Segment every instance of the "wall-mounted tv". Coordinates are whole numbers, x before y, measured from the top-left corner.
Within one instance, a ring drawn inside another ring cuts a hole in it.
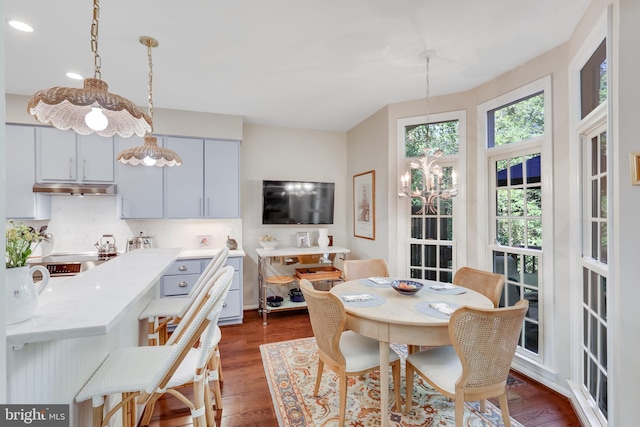
[[[335,183],[321,182],[287,181],[264,180],[262,184],[263,207],[262,212],[262,224],[333,224],[334,218],[334,203]]]

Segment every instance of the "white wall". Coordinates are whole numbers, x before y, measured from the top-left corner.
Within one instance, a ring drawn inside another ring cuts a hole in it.
[[[6,370],[6,338],[5,315],[5,308],[0,309],[0,403],[6,403],[7,399]],[[6,150],[5,145],[5,119],[6,112],[4,103],[0,103],[0,189],[5,188],[6,180],[5,154]],[[3,261],[0,266],[0,295],[5,295],[5,264]],[[6,210],[6,195],[4,191],[0,191],[0,218],[4,218]],[[5,76],[4,67],[0,67],[0,93],[4,93],[5,85]],[[4,31],[0,33],[0,58],[4,58]],[[0,2],[0,22],[4,22],[4,18],[2,5]],[[0,245],[3,255],[5,252],[5,239],[2,239]]]
[[[244,268],[244,295],[245,307],[257,307],[258,292],[257,283],[257,257],[258,237],[262,234],[269,234],[281,240],[279,247],[296,246],[295,236],[297,231],[310,231],[312,245],[317,244],[317,229],[327,226],[262,225],[261,211],[262,207],[262,179],[283,180],[306,180],[324,182],[335,182],[334,224],[329,226],[329,235],[333,236],[334,245],[348,247],[348,238],[346,234],[348,219],[347,197],[350,183],[345,174],[347,167],[347,151],[346,134],[342,132],[321,131],[285,128],[278,128],[254,125],[245,125],[241,154],[243,243],[246,254]]]

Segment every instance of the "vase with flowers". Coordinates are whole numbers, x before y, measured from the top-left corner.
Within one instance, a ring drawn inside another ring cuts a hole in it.
[[[38,304],[38,296],[45,288],[49,280],[49,273],[47,269],[41,266],[27,266],[27,260],[34,250],[43,239],[42,234],[22,223],[16,224],[11,219],[5,233],[6,241],[6,269],[5,322],[7,326],[27,320],[33,316]],[[37,271],[41,272],[42,278],[37,287],[33,279],[33,274]]]

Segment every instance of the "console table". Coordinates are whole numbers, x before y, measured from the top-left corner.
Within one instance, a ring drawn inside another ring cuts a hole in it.
[[[267,296],[267,285],[264,280],[267,275],[267,265],[275,259],[280,258],[297,257],[306,255],[339,254],[345,254],[351,252],[347,248],[336,246],[320,247],[316,245],[311,247],[292,247],[268,249],[260,248],[256,249],[258,256],[258,282],[259,292],[258,309],[263,318],[263,326],[267,326],[267,319],[268,313],[272,311],[291,310],[306,308],[306,302],[292,302],[285,299],[280,307],[270,307],[266,304]],[[327,266],[332,264],[323,264]]]

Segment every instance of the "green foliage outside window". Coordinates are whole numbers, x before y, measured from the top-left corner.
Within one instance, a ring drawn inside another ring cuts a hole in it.
[[[544,134],[544,94],[540,93],[513,103],[488,112],[490,126],[494,128],[490,130],[489,147],[495,147],[510,143],[527,140]]]
[[[424,124],[405,127],[405,157],[418,157],[424,153],[426,147],[429,155],[438,149],[442,150],[444,155],[451,155],[458,154],[459,144],[458,120]]]

